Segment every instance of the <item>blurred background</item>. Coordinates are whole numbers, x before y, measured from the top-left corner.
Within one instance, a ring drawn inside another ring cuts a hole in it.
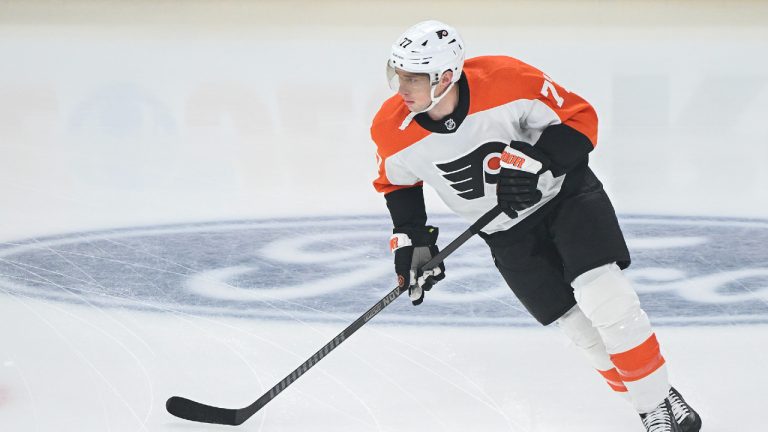
[[[96,228],[287,215],[385,214],[385,205],[369,184],[375,175],[374,149],[367,130],[380,103],[391,94],[385,82],[384,66],[391,42],[410,25],[431,17],[457,26],[467,43],[468,55],[507,54],[532,64],[595,105],[601,120],[599,144],[591,162],[611,195],[619,213],[768,217],[768,170],[763,168],[768,152],[768,2],[762,1],[316,1],[3,1],[0,9],[0,238],[11,238]],[[446,211],[431,193],[427,195],[432,213]]]

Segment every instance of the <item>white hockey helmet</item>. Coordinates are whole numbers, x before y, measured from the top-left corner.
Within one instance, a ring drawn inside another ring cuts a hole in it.
[[[432,90],[433,102],[427,110],[437,103],[434,97],[434,90],[439,81],[441,75],[446,71],[451,70],[453,74],[451,86],[460,79],[465,56],[464,43],[457,31],[451,26],[435,20],[427,20],[419,23],[410,28],[401,35],[392,46],[391,54],[387,63],[387,74],[390,87],[397,92],[399,85],[399,81],[394,69],[398,69],[412,73],[423,73],[428,74]]]

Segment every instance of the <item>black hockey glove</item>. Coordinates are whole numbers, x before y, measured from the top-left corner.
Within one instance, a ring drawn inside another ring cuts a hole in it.
[[[422,303],[425,291],[429,291],[433,285],[445,277],[445,268],[443,262],[436,268],[420,270],[431,258],[439,252],[436,242],[438,235],[438,228],[429,226],[414,228],[394,229],[390,242],[390,247],[394,255],[395,270],[397,274],[398,286],[403,287],[407,286],[409,290],[409,296],[414,306]]]
[[[549,169],[550,163],[546,155],[539,151],[535,147],[523,142],[513,141],[504,149],[501,158],[501,165],[497,185],[497,197],[500,208],[510,217],[517,217],[517,212],[524,210],[538,203],[542,199],[542,194],[538,187],[539,175]]]

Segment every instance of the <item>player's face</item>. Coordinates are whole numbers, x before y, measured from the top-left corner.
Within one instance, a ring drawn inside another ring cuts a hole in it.
[[[431,102],[431,88],[429,78],[427,74],[419,74],[396,70],[397,78],[399,82],[398,93],[411,111],[419,111],[428,107]]]

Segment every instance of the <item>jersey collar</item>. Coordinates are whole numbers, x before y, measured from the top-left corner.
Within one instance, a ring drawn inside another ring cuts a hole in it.
[[[440,120],[432,120],[427,113],[420,113],[413,118],[421,127],[431,132],[445,134],[453,133],[457,130],[468,114],[470,93],[466,75],[463,73],[458,82],[459,96],[457,105],[453,112]]]

